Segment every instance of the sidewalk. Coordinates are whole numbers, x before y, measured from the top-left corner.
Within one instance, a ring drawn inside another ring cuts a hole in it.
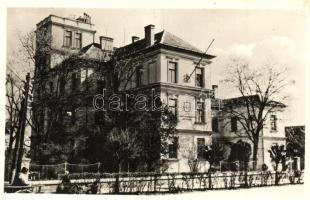
[[[262,200],[270,200],[268,199],[277,200],[277,199],[284,200],[288,199],[291,200],[295,200],[306,199],[306,190],[304,184],[300,184],[296,185],[286,185],[278,186],[256,187],[244,189],[228,190],[217,190],[200,192],[184,193],[179,195],[180,199],[213,199],[217,200],[224,199],[231,200],[236,199],[241,200],[239,199]]]

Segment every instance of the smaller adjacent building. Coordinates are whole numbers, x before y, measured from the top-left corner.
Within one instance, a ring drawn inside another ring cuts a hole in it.
[[[253,103],[253,108],[247,108],[246,102],[258,102],[261,100],[258,95],[249,96],[226,99],[212,99],[212,120],[213,142],[217,142],[222,144],[229,145],[236,143],[241,140],[251,145],[251,154],[249,167],[251,167],[251,161],[253,161],[254,142],[255,138],[251,132],[257,130],[258,116],[259,109],[254,106],[258,107],[259,103]],[[283,121],[283,113],[285,105],[274,101],[275,104],[266,107],[262,114],[263,121],[261,125],[263,127],[259,132],[257,151],[257,168],[260,169],[262,164],[266,164],[270,169],[273,169],[271,159],[268,150],[270,150],[271,146],[276,144],[281,145],[286,145],[286,139]],[[270,110],[270,106],[275,106],[272,112],[267,112]]]
[[[305,126],[286,126],[285,128],[286,142],[286,154],[288,158],[289,156],[292,166],[291,164],[292,169],[296,169],[300,170],[301,169],[303,170],[305,166]]]

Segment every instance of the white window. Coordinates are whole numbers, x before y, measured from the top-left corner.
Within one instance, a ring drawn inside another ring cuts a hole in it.
[[[82,44],[82,34],[80,33],[75,33],[75,47],[77,48],[81,48]]]
[[[177,99],[175,99],[169,98],[169,109],[176,117],[177,115]]]
[[[81,72],[81,83],[83,83],[87,78],[87,70],[86,69],[82,69]]]
[[[197,99],[196,102],[196,123],[203,123],[205,122],[205,118],[204,109],[205,106],[203,101],[199,99]]]
[[[270,121],[271,129],[272,131],[276,131],[277,129],[277,116],[273,114],[273,115],[270,116]]]
[[[168,64],[168,82],[172,83],[176,83],[177,81],[177,77],[176,79],[177,73],[176,75],[177,69],[177,64],[178,63],[169,61]]]

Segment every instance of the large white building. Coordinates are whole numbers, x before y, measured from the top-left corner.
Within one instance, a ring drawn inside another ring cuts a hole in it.
[[[239,130],[238,125],[225,127],[218,123],[218,128],[212,127],[212,119],[216,118],[219,113],[211,109],[211,103],[216,87],[211,85],[211,70],[212,60],[215,56],[207,54],[173,34],[165,30],[156,33],[154,25],[144,26],[144,39],[133,35],[131,44],[115,49],[113,45],[113,39],[109,37],[99,36],[100,43],[95,43],[95,37],[96,31],[89,15],[85,14],[77,19],[72,19],[51,15],[37,24],[37,31],[42,30],[52,38],[50,42],[51,50],[41,61],[36,63],[36,68],[50,71],[63,62],[70,55],[75,54],[85,57],[90,57],[102,60],[108,59],[111,53],[116,52],[133,56],[142,53],[144,58],[139,70],[131,77],[131,81],[126,89],[145,90],[155,89],[164,104],[168,105],[175,114],[178,120],[177,128],[177,138],[170,142],[168,155],[163,158],[169,165],[168,172],[183,172],[190,171],[188,160],[198,159],[200,164],[199,171],[208,171],[208,163],[205,159],[205,147],[212,144],[212,134],[219,141],[227,140],[234,143],[240,139],[247,139],[233,134]],[[285,135],[281,119],[280,112],[268,117],[272,122],[268,121],[262,132],[258,153],[259,165],[263,163],[270,163],[268,150],[273,143],[285,144]],[[44,85],[35,85],[34,103],[40,99],[42,94],[47,91],[53,92],[58,91],[57,76],[50,76]],[[39,143],[38,135],[44,133],[47,128],[50,114],[52,110],[38,108],[37,113],[42,124],[42,129],[41,133],[32,132],[32,145]],[[83,70],[78,70],[70,78],[79,79],[82,84]],[[88,121],[95,120],[95,116],[86,118]],[[74,112],[69,111],[71,116],[75,116]],[[237,130],[230,130],[231,127],[237,127]]]
[[[148,90],[155,89],[164,103],[176,114],[178,120],[177,131],[177,138],[173,141],[169,147],[169,155],[164,159],[169,163],[169,167],[168,171],[189,171],[187,160],[189,156],[204,160],[203,155],[204,147],[211,144],[212,133],[211,126],[211,105],[210,96],[212,91],[210,66],[213,55],[205,54],[200,50],[171,33],[167,31],[162,31],[155,33],[155,25],[149,25],[143,28],[145,33],[144,38],[140,39],[134,35],[132,38],[132,43],[116,49],[117,52],[133,54],[137,52],[143,52],[145,58],[140,70],[132,78],[130,88],[135,88],[139,90]],[[51,71],[72,54],[85,54],[105,56],[103,52],[107,53],[114,51],[113,43],[113,39],[108,37],[103,36],[99,37],[100,44],[95,43],[95,35],[96,31],[90,17],[86,13],[84,16],[76,19],[70,19],[51,15],[46,18],[37,24],[37,33],[43,32],[51,38],[50,45],[52,50],[45,55],[41,62],[37,62],[36,69],[46,69],[50,74],[44,84],[35,85],[34,102],[39,102],[43,93],[54,92],[59,89],[59,84],[57,84],[57,76],[52,75]],[[50,123],[52,110],[43,108],[36,111],[41,119],[42,126],[41,133],[37,133],[33,131],[32,138],[34,145],[40,142],[39,134],[45,134]],[[81,70],[74,73],[74,78],[81,78]],[[191,76],[189,80],[185,78]],[[89,116],[89,120],[94,119]]]
[[[169,164],[168,171],[180,172],[183,171],[190,171],[188,164],[188,159],[196,158],[204,160],[204,150],[206,145],[211,145],[212,139],[211,114],[211,101],[210,99],[212,91],[211,81],[211,59],[216,56],[205,54],[200,50],[171,33],[167,31],[163,31],[155,33],[155,25],[149,25],[145,27],[145,35],[143,39],[138,39],[134,36],[131,44],[120,48],[119,51],[125,51],[144,52],[145,61],[141,69],[141,73],[134,77],[131,87],[143,90],[150,89],[155,89],[159,92],[162,102],[167,105],[176,115],[178,120],[176,140],[172,141],[169,149],[170,151],[168,157],[164,158]],[[207,170],[202,167],[201,170]],[[203,166],[207,163],[204,161]]]

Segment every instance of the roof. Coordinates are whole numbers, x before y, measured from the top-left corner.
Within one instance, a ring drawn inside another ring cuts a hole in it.
[[[77,52],[71,53],[72,54],[67,54],[67,57],[61,62],[54,67],[54,69],[58,69],[64,65],[67,65],[69,62],[71,65],[75,65],[73,63],[77,61],[78,62],[80,62],[82,60],[86,60],[94,62],[104,62],[109,60],[111,55],[110,56],[110,52],[109,52],[102,50],[100,44],[96,43],[92,43],[82,48]]]
[[[247,100],[258,101],[256,102],[260,101],[259,95],[251,95],[247,96],[242,96],[231,98],[223,99],[223,103],[225,104],[236,103],[241,102],[245,100]]]
[[[96,43],[92,43],[80,49],[80,52],[84,52],[83,53],[87,52],[88,49],[91,49],[89,48],[93,46],[99,49],[101,49],[101,48],[100,44]]]
[[[68,21],[81,23],[93,26],[95,25],[91,23],[82,22],[84,21],[79,21],[78,18],[76,19],[71,18],[67,17],[63,17],[52,14],[50,14],[50,15],[46,17],[35,25],[38,27],[39,27],[52,20],[52,18],[58,18],[64,21],[68,20],[66,21]]]
[[[109,53],[101,49],[101,45],[97,43],[92,43],[80,49],[79,56],[82,58],[86,58],[90,59],[99,60],[107,61],[110,57]]]
[[[244,104],[246,100],[251,100],[249,101],[254,103],[256,102],[260,102],[261,100],[260,96],[258,94],[254,94],[256,95],[242,96],[233,98],[223,99],[223,105],[225,106],[240,105],[238,106],[246,105]],[[282,103],[277,101],[269,100],[268,103],[269,106],[275,106],[282,107],[286,107],[286,105]]]
[[[205,58],[211,59],[215,57],[215,56],[209,54],[205,54],[199,49],[180,38],[173,34],[169,32],[164,30],[155,34],[154,36],[155,42],[154,40],[154,45],[150,46],[151,47],[163,45],[175,48],[177,50],[184,50],[188,52],[189,53],[194,53],[200,56],[204,55]],[[123,47],[117,48],[116,53],[123,55],[129,55],[148,48],[150,48],[145,46],[145,39],[142,39],[130,44]]]

